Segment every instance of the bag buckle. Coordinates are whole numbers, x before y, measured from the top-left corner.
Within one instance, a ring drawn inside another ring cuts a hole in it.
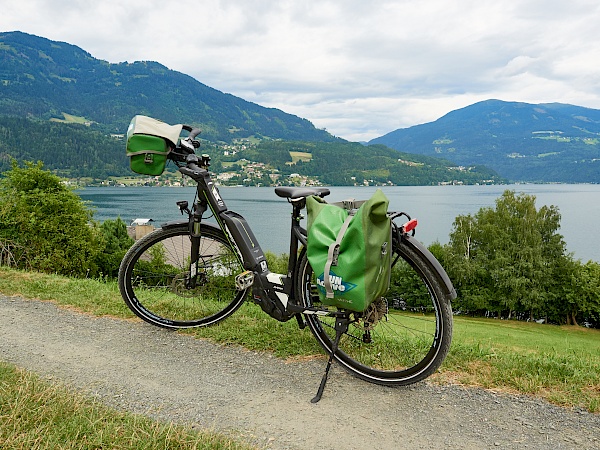
[[[339,253],[340,245],[338,244],[334,246],[333,252],[331,265],[333,266],[337,266],[338,264]]]
[[[349,211],[351,210],[356,209],[356,200],[353,198],[345,200],[342,201],[342,202],[344,209],[348,210]]]
[[[153,162],[153,155],[151,153],[147,153],[145,154],[144,163],[147,164],[152,164]]]

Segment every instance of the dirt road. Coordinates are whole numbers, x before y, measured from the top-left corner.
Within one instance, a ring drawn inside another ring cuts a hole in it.
[[[389,388],[372,385],[349,376],[338,366],[334,365],[323,399],[317,405],[309,403],[317,389],[325,362],[319,361],[286,363],[269,355],[253,353],[237,347],[223,347],[137,322],[93,317],[59,308],[50,303],[0,296],[0,359],[35,372],[46,378],[74,387],[101,400],[108,405],[157,418],[219,430],[260,446],[276,449],[480,449],[484,448],[539,449],[600,449],[600,415],[552,406],[544,401],[452,386],[438,386],[422,383],[406,388]]]

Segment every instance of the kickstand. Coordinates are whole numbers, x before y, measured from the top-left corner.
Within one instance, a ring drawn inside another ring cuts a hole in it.
[[[337,317],[335,325],[336,335],[327,364],[326,368],[316,395],[311,401],[312,404],[319,402],[322,396],[328,377],[329,371],[331,367],[334,356],[337,351],[339,342],[343,333],[347,332],[350,321],[349,317]]]

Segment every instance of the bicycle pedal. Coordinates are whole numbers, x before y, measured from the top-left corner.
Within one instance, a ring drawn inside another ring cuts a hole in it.
[[[236,284],[236,288],[240,291],[245,290],[252,286],[254,282],[254,273],[250,271],[246,271],[236,276],[235,280]]]

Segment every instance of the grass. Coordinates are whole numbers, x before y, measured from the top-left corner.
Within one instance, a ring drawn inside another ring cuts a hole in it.
[[[95,401],[43,380],[35,375],[0,361],[0,448],[5,449],[107,449],[218,449],[228,450],[253,448],[237,443],[228,437],[215,433],[195,430],[188,426],[177,426],[151,420],[142,416],[112,410]]]
[[[452,347],[440,371],[429,379],[435,382],[449,382],[506,392],[541,397],[561,406],[584,408],[592,412],[600,412],[600,330],[491,319],[477,319],[457,316],[454,321],[454,333]],[[280,323],[265,314],[254,304],[246,303],[234,315],[216,326],[184,331],[200,338],[206,338],[227,345],[243,345],[251,350],[271,352],[279,357],[292,359],[322,357],[323,353],[308,329],[299,330],[295,321]],[[135,318],[122,302],[116,283],[99,280],[79,280],[56,276],[0,268],[0,293],[48,300],[95,315],[106,315],[127,319]]]
[[[292,164],[294,164],[298,162],[299,161],[306,162],[310,162],[312,159],[312,153],[294,151],[290,151],[289,153],[292,159]]]
[[[69,123],[84,124],[92,122],[84,117],[76,116],[66,113],[63,112],[62,114],[64,118],[64,119],[53,118],[49,120],[56,122]],[[63,81],[67,80],[68,81],[69,79],[60,78],[64,80]]]
[[[435,377],[444,380],[451,380],[470,386],[479,386],[489,389],[541,397],[561,406],[581,406],[592,412],[600,412],[600,331],[580,327],[545,325],[534,323],[456,317],[454,321],[454,337],[452,349],[445,362],[443,371]]]

